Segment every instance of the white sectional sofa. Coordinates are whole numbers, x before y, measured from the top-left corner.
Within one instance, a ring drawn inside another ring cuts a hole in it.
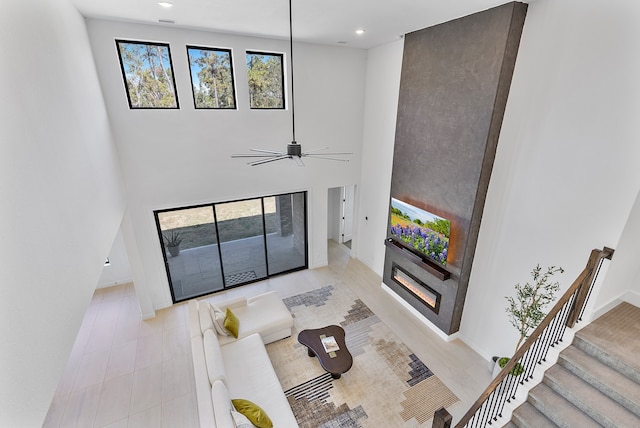
[[[235,424],[230,412],[233,408],[231,399],[244,399],[249,400],[261,407],[267,414],[273,423],[274,428],[285,428],[298,427],[296,420],[285,396],[266,351],[265,344],[290,336],[293,323],[292,316],[278,295],[274,291],[247,299],[243,297],[215,304],[224,312],[228,306],[239,320],[238,339],[217,333],[214,319],[215,315],[209,303],[205,300],[190,300],[189,305],[189,323],[200,426],[210,428],[234,428]]]

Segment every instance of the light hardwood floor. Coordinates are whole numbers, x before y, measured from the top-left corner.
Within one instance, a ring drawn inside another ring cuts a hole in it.
[[[48,427],[198,427],[198,421],[187,319],[187,304],[183,303],[156,312],[155,319],[141,321],[132,283],[96,290],[43,426]],[[490,374],[485,360],[460,341],[445,342],[407,311],[381,288],[381,278],[358,260],[350,258],[348,247],[329,241],[329,265],[322,268],[297,272],[226,291],[206,298],[214,302],[240,295],[252,296],[275,289],[283,298],[340,281],[347,286],[389,326],[405,343],[461,400],[449,409],[455,420],[459,419],[490,381]]]

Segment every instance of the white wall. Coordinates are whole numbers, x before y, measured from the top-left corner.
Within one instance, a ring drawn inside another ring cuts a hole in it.
[[[110,264],[104,266],[97,287],[102,288],[125,283],[132,281],[132,274],[128,255],[126,250],[122,231],[119,229],[108,256]]]
[[[633,208],[611,262],[608,267],[605,286],[593,293],[592,300],[594,300],[593,307],[599,311],[598,315],[616,305],[623,300],[627,301],[640,307],[640,266],[638,262],[638,255],[640,251],[640,192],[633,207]]]
[[[483,217],[461,328],[461,336],[486,358],[514,350],[517,334],[507,321],[504,296],[512,294],[514,284],[529,280],[529,273],[535,264],[563,266],[567,271],[560,279],[564,290],[585,266],[591,248],[617,247],[640,186],[640,123],[637,119],[640,112],[640,80],[640,56],[634,54],[640,41],[640,3],[625,1],[541,0],[530,3]]]
[[[0,353],[0,427],[41,426],[65,365],[124,212],[123,186],[107,117],[83,19],[66,0],[3,0],[0,7],[3,22],[0,28],[0,81],[4,83],[0,100],[0,198],[3,208],[0,212],[1,235],[2,285],[0,289],[0,335],[2,342]]]
[[[309,191],[309,225],[310,267],[327,264],[327,189],[358,181],[360,171],[366,50],[301,44],[294,45],[296,112],[296,136],[304,151],[329,146],[331,151],[354,152],[349,163],[305,159],[307,166],[302,169],[289,160],[256,167],[245,166],[245,160],[229,158],[232,153],[243,153],[254,147],[284,150],[291,140],[290,111],[251,111],[248,106],[248,90],[244,57],[245,49],[288,52],[288,41],[234,36],[156,26],[148,26],[89,19],[88,27],[98,70],[122,163],[129,196],[128,203],[132,235],[124,234],[128,250],[134,240],[139,253],[139,267],[132,260],[132,269],[138,297],[148,292],[152,305],[148,308],[142,303],[144,316],[153,316],[153,310],[171,304],[168,283],[153,217],[153,210],[301,190]],[[170,42],[180,106],[180,110],[129,110],[115,45],[114,38]],[[230,48],[233,49],[238,111],[194,110],[185,44]]]
[[[403,39],[399,41],[368,50],[366,84],[365,113],[363,141],[362,166],[354,225],[356,240],[353,247],[356,257],[382,277],[384,262],[384,243],[387,228],[392,166],[403,47]]]

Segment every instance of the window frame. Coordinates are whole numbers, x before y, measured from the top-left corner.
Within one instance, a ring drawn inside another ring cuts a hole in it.
[[[116,49],[119,61],[126,95],[130,111],[131,110],[176,110],[180,108],[178,93],[175,77],[175,70],[173,64],[170,45],[169,43],[134,40],[122,39],[115,39]],[[168,107],[146,106],[137,107],[132,105],[131,95],[129,89],[129,85],[120,47],[120,43],[165,47],[167,51],[171,75],[171,81],[173,85],[173,93],[175,101],[175,106]]]
[[[193,96],[194,108],[197,110],[238,110],[237,95],[236,91],[234,67],[234,58],[232,49],[228,48],[208,47],[209,46],[192,45],[186,44],[187,60],[189,71],[192,95]],[[198,107],[196,101],[196,97],[193,79],[193,75],[189,53],[189,49],[194,49],[206,51],[223,52],[229,54],[229,69],[231,76],[231,84],[233,96],[233,107]]]
[[[285,85],[285,55],[284,53],[253,50],[245,50],[245,64],[247,71],[247,81],[249,100],[249,104],[250,110],[286,110],[287,106],[287,91]],[[246,60],[248,55],[260,55],[269,56],[280,57],[281,71],[282,102],[282,107],[253,107],[251,104],[251,88],[248,81],[249,68]]]

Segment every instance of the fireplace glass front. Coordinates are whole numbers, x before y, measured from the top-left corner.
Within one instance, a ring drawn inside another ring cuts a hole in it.
[[[408,291],[415,297],[425,304],[429,308],[437,314],[439,310],[441,295],[432,289],[424,283],[393,262],[391,274],[391,279]]]

